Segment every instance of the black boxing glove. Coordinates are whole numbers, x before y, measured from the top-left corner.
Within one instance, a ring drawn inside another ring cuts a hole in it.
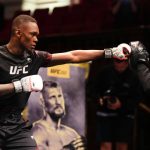
[[[135,70],[136,72],[137,66],[141,63],[142,63],[149,67],[150,67],[149,57],[149,53],[147,51],[145,46],[139,41],[132,41],[134,42],[130,42],[130,44],[129,44],[131,48],[131,53],[130,58],[129,60],[131,69]]]

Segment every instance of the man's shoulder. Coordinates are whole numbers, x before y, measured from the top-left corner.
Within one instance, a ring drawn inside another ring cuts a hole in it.
[[[43,55],[51,54],[49,52],[40,50],[36,50],[34,51],[36,55],[45,56]]]
[[[6,50],[6,46],[5,45],[1,45],[0,47],[0,51],[2,51]]]
[[[9,56],[8,50],[6,46],[7,45],[1,45],[0,48],[0,56],[7,57]]]
[[[66,125],[61,124],[60,128],[62,128],[60,129],[66,132],[68,132],[68,135],[70,133],[76,135],[74,136],[78,136],[79,135],[76,130]]]
[[[46,128],[47,126],[47,122],[46,121],[41,119],[42,120],[39,120],[33,123],[33,129],[37,129],[42,130]]]

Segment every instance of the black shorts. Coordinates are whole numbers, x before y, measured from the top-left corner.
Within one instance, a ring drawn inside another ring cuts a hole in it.
[[[0,150],[36,150],[36,143],[32,136],[32,132],[31,131],[32,125],[27,125],[27,123],[22,119],[20,114],[16,113],[7,114],[1,115],[0,116]]]
[[[97,137],[97,141],[100,142],[130,142],[132,139],[134,124],[134,119],[132,118],[124,117],[120,117],[117,116],[113,117],[97,117],[97,133],[96,131]]]

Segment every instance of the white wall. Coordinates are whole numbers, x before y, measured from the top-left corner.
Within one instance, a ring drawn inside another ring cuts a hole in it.
[[[28,10],[30,7],[30,9],[32,12],[37,8],[49,8],[49,12],[53,12],[52,11],[54,7],[58,7],[70,5],[70,0],[23,0],[22,9],[24,10]]]
[[[49,8],[49,10],[51,13],[54,7],[58,7],[70,5],[70,1],[72,0],[1,0],[0,1],[4,1],[3,2],[5,6],[5,18],[7,19],[11,18],[16,10],[31,10],[31,12],[35,12],[33,11],[37,8]]]
[[[35,9],[40,8],[49,8],[49,12],[51,13],[52,12],[54,7],[59,7],[71,5],[75,4],[79,4],[81,0],[0,0],[0,2],[3,2],[5,6],[5,18],[8,19],[12,17],[13,17],[15,11],[18,10],[31,10],[32,14],[33,13]]]

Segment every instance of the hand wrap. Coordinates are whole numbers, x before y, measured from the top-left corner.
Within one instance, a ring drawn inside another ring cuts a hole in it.
[[[113,58],[121,60],[125,60],[128,59],[129,56],[131,52],[131,47],[127,44],[123,43],[121,44],[116,47],[112,48],[104,49],[105,53],[105,58]]]
[[[13,83],[15,88],[15,92],[17,93],[22,92],[32,92],[32,91],[36,92],[41,91],[43,87],[43,83],[42,79],[40,75],[30,75],[32,76],[27,76],[22,78],[21,80],[15,81]]]

